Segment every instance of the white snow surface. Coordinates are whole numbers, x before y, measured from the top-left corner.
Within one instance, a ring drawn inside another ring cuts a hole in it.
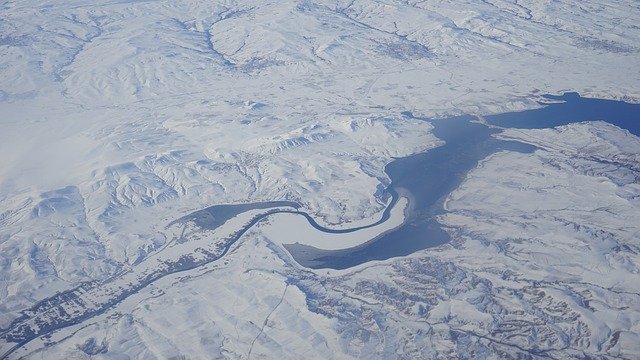
[[[400,197],[397,202],[391,210],[389,219],[380,224],[351,232],[345,233],[331,233],[319,231],[310,225],[306,218],[296,214],[286,213],[273,214],[260,224],[259,228],[262,234],[280,245],[295,244],[305,245],[324,250],[338,250],[352,248],[365,243],[388,231],[395,229],[404,223],[405,217],[405,212],[408,205],[408,201],[406,197]],[[364,224],[361,226],[366,226],[370,224]]]
[[[403,111],[430,118],[466,113],[482,115],[533,108],[541,94],[576,91],[585,96],[640,102],[640,8],[635,1],[556,0],[296,1],[84,1],[34,0],[2,2],[0,13],[0,329],[4,329],[34,304],[88,281],[105,281],[109,286],[76,290],[90,307],[108,303],[109,297],[169,262],[196,251],[218,252],[227,236],[249,220],[245,215],[210,233],[172,222],[194,211],[211,205],[288,199],[296,201],[321,224],[339,228],[378,220],[385,203],[378,195],[389,182],[383,168],[390,160],[441,146],[428,122],[402,117]],[[638,138],[611,125],[595,122],[544,130],[507,130],[498,136],[533,143],[541,149],[532,154],[502,152],[486,158],[448,198],[441,222],[451,230],[453,243],[409,256],[338,271],[309,271],[294,264],[278,244],[297,241],[256,227],[242,236],[220,260],[159,279],[96,316],[33,341],[9,356],[39,358],[83,357],[95,352],[95,358],[275,358],[423,358],[586,357],[640,357],[639,194],[640,143]],[[84,307],[68,301],[60,308],[81,312]],[[0,356],[15,344],[0,340]],[[324,247],[348,246],[338,240]]]

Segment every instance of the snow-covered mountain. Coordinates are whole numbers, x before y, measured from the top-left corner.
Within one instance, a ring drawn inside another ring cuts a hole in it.
[[[0,13],[0,358],[319,358],[640,358],[640,141],[636,135],[601,121],[538,130],[506,129],[495,136],[535,145],[534,153],[500,151],[482,160],[446,198],[438,221],[451,237],[449,244],[344,270],[311,270],[298,265],[282,244],[303,243],[319,247],[325,240],[283,213],[246,226],[270,209],[236,212],[217,227],[189,216],[213,205],[280,201],[277,210],[307,212],[319,225],[341,230],[376,223],[388,203],[383,190],[391,183],[384,166],[394,159],[430,150],[443,145],[426,119],[466,114],[481,116],[540,107],[541,95],[574,91],[586,96],[640,103],[640,6],[634,1],[426,0],[136,1],[2,1]],[[397,210],[388,221],[363,233],[327,239],[327,248],[340,248],[387,231],[403,221]]]

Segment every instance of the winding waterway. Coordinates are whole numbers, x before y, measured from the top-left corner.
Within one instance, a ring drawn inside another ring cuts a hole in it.
[[[217,205],[195,212],[176,221],[182,223],[192,221],[200,228],[215,229],[240,215],[245,216],[247,211],[264,210],[233,232],[218,252],[204,251],[205,257],[194,257],[187,253],[172,254],[173,258],[144,267],[145,261],[106,280],[87,282],[43,300],[26,310],[5,329],[0,329],[0,337],[4,342],[0,350],[0,358],[7,358],[17,349],[36,338],[63,328],[79,324],[106,311],[157,280],[168,275],[190,270],[221,259],[243,235],[262,220],[276,213],[290,213],[305,217],[310,225],[318,231],[335,234],[349,233],[379,225],[387,221],[400,195],[408,197],[410,205],[405,212],[405,221],[398,227],[352,248],[328,251],[302,245],[289,245],[285,246],[297,262],[306,267],[342,269],[359,265],[372,260],[381,260],[407,255],[419,250],[444,244],[449,241],[449,235],[436,220],[437,215],[444,213],[443,200],[463,181],[466,174],[478,165],[479,161],[496,152],[504,150],[526,152],[536,150],[533,146],[519,142],[499,140],[492,136],[504,128],[545,128],[592,120],[606,121],[640,137],[640,106],[619,101],[583,98],[573,92],[560,96],[545,96],[552,103],[535,110],[488,116],[484,120],[493,127],[473,121],[474,117],[466,116],[437,120],[419,119],[434,124],[433,134],[446,142],[443,146],[418,154],[393,160],[385,169],[391,181],[381,198],[389,202],[380,219],[368,225],[345,229],[332,229],[321,226],[295,202],[281,201],[233,205]],[[403,116],[416,119],[410,112],[404,112]],[[112,288],[108,295],[103,292],[107,288]],[[296,238],[286,240],[295,243]],[[66,312],[67,308],[75,311]]]
[[[443,212],[443,204],[445,197],[462,182],[467,172],[475,167],[479,161],[500,150],[530,152],[534,150],[534,146],[516,142],[499,140],[491,136],[500,131],[472,121],[474,117],[464,116],[460,117],[431,121],[434,135],[445,141],[444,145],[426,152],[394,160],[386,166],[385,170],[392,182],[386,192],[395,199],[401,193],[409,198],[410,206],[404,223],[399,227],[356,247],[342,250],[323,250],[304,245],[294,244],[285,246],[297,262],[306,267],[342,269],[351,267],[373,260],[383,260],[394,257],[407,255],[419,250],[440,245],[449,241],[449,236],[440,226],[434,218]],[[320,232],[325,230],[314,225]],[[413,116],[406,112],[404,116]]]
[[[299,210],[299,204],[288,202],[271,202],[241,205],[247,210],[280,206],[289,206],[296,210],[279,210],[263,215],[267,217],[274,213],[294,213],[305,217],[313,228],[319,231],[335,234],[352,232],[379,225],[387,220],[400,194],[410,199],[410,205],[405,214],[406,220],[401,226],[378,236],[356,247],[339,250],[326,250],[295,243],[297,239],[290,239],[292,244],[284,245],[297,262],[305,267],[343,269],[359,265],[372,260],[382,260],[410,254],[416,251],[440,245],[449,241],[449,235],[436,220],[437,215],[444,213],[443,203],[448,194],[460,185],[468,171],[476,167],[479,161],[494,153],[504,150],[523,152],[532,152],[536,147],[519,142],[499,140],[491,135],[501,132],[500,128],[547,128],[579,122],[597,120],[605,121],[627,130],[636,135],[640,135],[640,105],[611,100],[584,98],[575,93],[567,93],[560,96],[547,95],[542,98],[551,101],[541,103],[542,107],[532,110],[487,116],[485,120],[491,127],[475,121],[475,117],[465,116],[436,120],[416,118],[409,112],[402,113],[404,117],[428,121],[434,125],[433,134],[445,141],[444,145],[426,152],[394,160],[386,166],[385,170],[392,182],[383,194],[383,198],[392,198],[380,219],[369,225],[346,229],[332,229],[321,226],[308,214]],[[212,207],[196,213],[196,218],[204,218],[202,214],[219,213],[218,219],[235,216],[238,212],[227,213],[227,205]],[[221,224],[218,220],[212,223],[208,222],[199,224],[210,229]]]

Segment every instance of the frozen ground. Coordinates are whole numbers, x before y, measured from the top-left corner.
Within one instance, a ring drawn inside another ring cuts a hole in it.
[[[199,209],[216,204],[288,199],[298,202],[322,224],[343,227],[378,220],[385,203],[379,196],[389,181],[382,169],[391,159],[439,146],[428,123],[400,116],[402,110],[429,117],[464,113],[487,114],[535,107],[539,94],[576,91],[584,96],[640,101],[640,9],[635,1],[329,1],[37,1],[0,3],[0,327],[4,329],[40,301],[51,298],[65,304],[45,303],[43,313],[26,314],[47,323],[60,318],[59,308],[78,310],[67,314],[79,323],[34,341],[8,356],[67,357],[96,353],[104,357],[275,357],[426,357],[585,356],[638,357],[639,279],[638,138],[605,123],[576,124],[558,129],[509,131],[500,135],[539,145],[535,154],[498,153],[485,160],[450,197],[441,222],[451,229],[454,241],[448,246],[340,272],[310,272],[295,265],[277,244],[296,241],[255,229],[242,236],[219,261],[205,261],[190,271],[165,276],[106,309],[125,283],[180,259],[213,259],[246,219],[211,235],[172,221]],[[112,284],[116,290],[99,298],[96,284]],[[3,329],[0,355],[13,346]],[[88,320],[81,317],[86,309],[101,309]],[[84,304],[58,294],[68,290]]]

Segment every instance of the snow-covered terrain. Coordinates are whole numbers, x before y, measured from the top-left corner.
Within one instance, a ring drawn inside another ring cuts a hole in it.
[[[383,169],[390,160],[440,146],[430,123],[400,115],[406,110],[426,118],[467,113],[481,115],[533,108],[541,94],[576,91],[585,96],[640,102],[640,7],[636,1],[503,0],[455,1],[286,1],[85,1],[32,0],[0,3],[0,332],[0,358],[88,356],[146,358],[264,358],[391,357],[423,358],[584,357],[640,357],[640,255],[640,143],[637,137],[604,122],[584,123],[546,130],[506,130],[498,136],[539,146],[534,154],[501,152],[486,158],[446,200],[446,213],[438,219],[453,236],[449,245],[341,271],[304,269],[294,263],[280,244],[294,243],[310,229],[303,222],[287,231],[282,219],[238,232],[263,210],[243,214],[216,230],[203,230],[180,218],[211,205],[283,200],[295,201],[320,224],[337,229],[376,222],[387,201],[381,195],[389,180]],[[22,330],[44,335],[17,349],[17,334]],[[378,232],[398,225],[390,219]],[[315,246],[322,239],[304,238]],[[341,247],[332,239],[326,248]]]

